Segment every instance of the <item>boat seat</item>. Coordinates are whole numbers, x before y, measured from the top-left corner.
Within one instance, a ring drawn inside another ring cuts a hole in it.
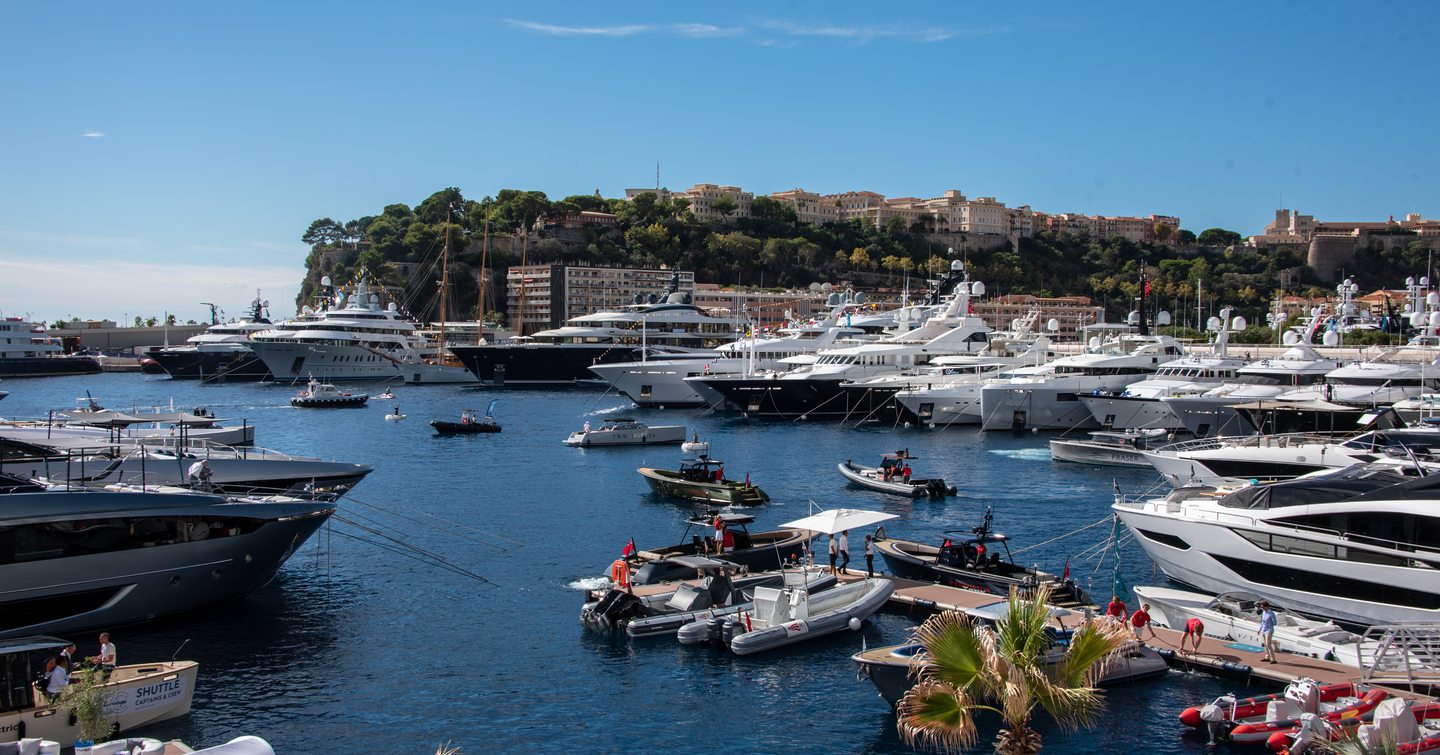
[[[1371,724],[1362,724],[1357,733],[1358,740],[1367,747],[1367,751],[1383,751],[1382,742],[1388,741],[1392,745],[1412,742],[1420,738],[1420,731],[1409,703],[1402,698],[1390,698],[1379,703],[1374,711]]]
[[[753,595],[754,607],[752,612],[756,625],[772,626],[784,622],[784,610],[781,602],[785,592],[780,588],[756,586]]]
[[[682,584],[665,604],[665,607],[679,612],[692,611],[708,608],[712,605],[710,592],[709,577],[700,587],[690,584]]]
[[[1302,712],[1300,705],[1295,701],[1287,697],[1273,700],[1267,704],[1265,719],[1266,723],[1289,720],[1298,719]]]

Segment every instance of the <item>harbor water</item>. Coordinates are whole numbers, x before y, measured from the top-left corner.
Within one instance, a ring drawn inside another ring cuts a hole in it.
[[[1104,548],[1114,484],[1130,494],[1157,486],[1153,472],[1052,463],[1044,434],[982,434],[976,430],[754,420],[687,410],[637,410],[623,396],[587,391],[494,391],[462,386],[397,386],[394,399],[355,409],[295,409],[287,401],[300,386],[265,384],[204,385],[137,373],[4,381],[0,417],[33,418],[73,406],[87,391],[111,410],[206,406],[218,416],[257,425],[256,444],[300,455],[369,464],[376,470],[341,501],[338,515],[293,557],[273,583],[244,600],[132,627],[111,628],[123,664],[180,656],[201,662],[192,713],[141,733],[209,746],[242,734],[262,735],[281,753],[428,753],[446,741],[468,751],[905,753],[888,706],[847,658],[863,647],[901,642],[919,617],[885,613],[855,631],[744,659],[667,640],[637,641],[585,631],[578,622],[582,586],[596,583],[632,536],[641,548],[678,542],[695,507],[655,496],[635,470],[640,466],[675,467],[683,455],[678,446],[578,449],[560,443],[583,424],[626,415],[650,424],[682,424],[708,442],[733,479],[750,476],[773,500],[753,510],[760,531],[806,515],[813,506],[874,508],[899,516],[884,526],[891,537],[938,543],[946,531],[969,531],[993,505],[995,529],[1009,535],[1016,550],[1096,525],[1015,557],[1057,573],[1065,568],[1102,603],[1109,599],[1117,551]],[[1107,707],[1092,728],[1069,733],[1038,716],[1046,752],[1201,752],[1205,743],[1182,732],[1178,711],[1244,685],[1173,671],[1164,677],[1106,691]],[[847,458],[866,465],[908,447],[917,476],[941,476],[960,490],[956,498],[914,501],[848,487],[834,466]],[[502,433],[439,438],[428,420],[453,419],[496,398]],[[1161,584],[1163,578],[1123,531],[1118,555],[1124,585]],[[852,567],[863,566],[861,533],[851,532]],[[983,718],[980,751],[987,751],[998,723]],[[82,654],[93,654],[94,636],[75,636]],[[407,420],[384,420],[398,406]]]

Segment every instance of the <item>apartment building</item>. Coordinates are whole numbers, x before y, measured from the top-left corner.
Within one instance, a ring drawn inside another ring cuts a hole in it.
[[[769,197],[789,206],[795,213],[798,222],[815,225],[837,222],[841,218],[840,209],[835,203],[816,193],[797,188],[788,191],[771,193]]]
[[[522,335],[560,326],[568,319],[602,310],[619,309],[636,303],[636,296],[647,302],[651,296],[660,297],[671,281],[673,271],[666,269],[634,269],[581,265],[545,264],[510,267],[507,279],[506,307],[510,327]],[[680,271],[678,291],[695,295],[694,272]]]
[[[1040,297],[1016,294],[995,297],[974,303],[974,312],[995,330],[1010,330],[1014,321],[1023,318],[1033,309],[1039,309],[1036,330],[1047,335],[1054,343],[1078,341],[1081,327],[1103,321],[1103,307],[1093,305],[1088,297],[1081,296],[1059,297]],[[1056,321],[1057,329],[1052,331],[1047,328],[1051,319]]]
[[[1264,233],[1252,236],[1247,241],[1251,246],[1264,247],[1292,244],[1307,244],[1317,235],[1330,235],[1359,237],[1369,233],[1382,232],[1397,229],[1411,231],[1420,236],[1440,236],[1440,220],[1426,220],[1418,213],[1409,213],[1400,221],[1396,221],[1392,215],[1387,221],[1317,221],[1314,216],[1301,214],[1294,210],[1278,208],[1275,212],[1274,220],[1266,226]]]
[[[693,303],[716,316],[734,316],[742,325],[757,329],[772,329],[785,325],[788,314],[796,318],[807,319],[825,311],[825,294],[819,292],[799,291],[765,291],[725,288],[712,284],[696,284]]]

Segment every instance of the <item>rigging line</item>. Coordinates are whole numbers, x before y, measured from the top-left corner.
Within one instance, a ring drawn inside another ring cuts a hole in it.
[[[450,527],[459,527],[459,529],[466,529],[484,536],[491,537],[517,547],[525,544],[509,538],[492,533],[463,522],[456,522],[421,509],[414,509],[408,506],[399,506],[399,508],[408,511],[413,511],[421,516],[431,517],[431,519],[436,519]],[[371,503],[348,496],[347,495],[345,500],[358,504],[362,506],[396,516],[402,519],[410,519],[405,514],[401,514],[394,510],[391,510],[377,504]],[[433,524],[418,522],[429,526],[433,526]],[[494,548],[500,548],[500,546],[494,546]],[[507,550],[502,547],[501,550]]]
[[[440,561],[427,560],[407,551],[383,543],[375,541],[347,532],[336,530],[334,534],[374,546],[383,550],[390,551],[402,556],[464,576],[498,587],[495,583],[478,574],[446,562]]]
[[[1096,522],[1036,544],[1012,551],[1016,554],[1023,553],[1049,544],[1084,531],[1110,522],[1112,517],[1108,514],[1106,517]]]
[[[510,550],[478,538],[470,537],[459,533],[451,532],[441,527],[411,519],[420,525],[460,539],[493,548],[502,552]],[[350,515],[372,523],[377,527],[400,531],[400,528],[379,520],[364,516],[351,510]]]
[[[485,579],[457,565],[437,553],[417,547],[381,532],[349,520],[342,518],[338,518],[341,522],[352,526],[394,543],[396,551],[408,553],[418,557],[422,556],[436,564],[462,572],[471,574],[481,579]]]

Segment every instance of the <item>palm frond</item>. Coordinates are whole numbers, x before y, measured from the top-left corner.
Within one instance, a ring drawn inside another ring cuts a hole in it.
[[[932,679],[922,679],[901,698],[896,709],[898,731],[905,744],[920,749],[933,749],[945,752],[954,751],[959,752],[974,745],[979,738],[972,711],[979,708],[964,690]]]
[[[948,611],[936,614],[914,631],[913,640],[925,647],[924,658],[918,656],[912,660],[912,674],[921,674],[956,688],[971,689],[979,682],[983,684],[981,677],[985,676],[989,642],[987,636],[989,632],[979,627],[968,617],[961,613]]]
[[[1050,612],[1048,604],[1051,593],[1050,588],[1042,586],[1036,590],[1031,598],[1022,598],[1016,591],[1012,590],[1004,613],[996,627],[998,642],[1002,654],[1020,664],[1039,663],[1039,658],[1051,643],[1047,630],[1050,625]]]
[[[1130,644],[1134,637],[1123,624],[1104,617],[1087,620],[1072,633],[1067,652],[1052,673],[1057,682],[1070,686],[1094,686],[1094,681],[1104,670],[1105,666]]]

